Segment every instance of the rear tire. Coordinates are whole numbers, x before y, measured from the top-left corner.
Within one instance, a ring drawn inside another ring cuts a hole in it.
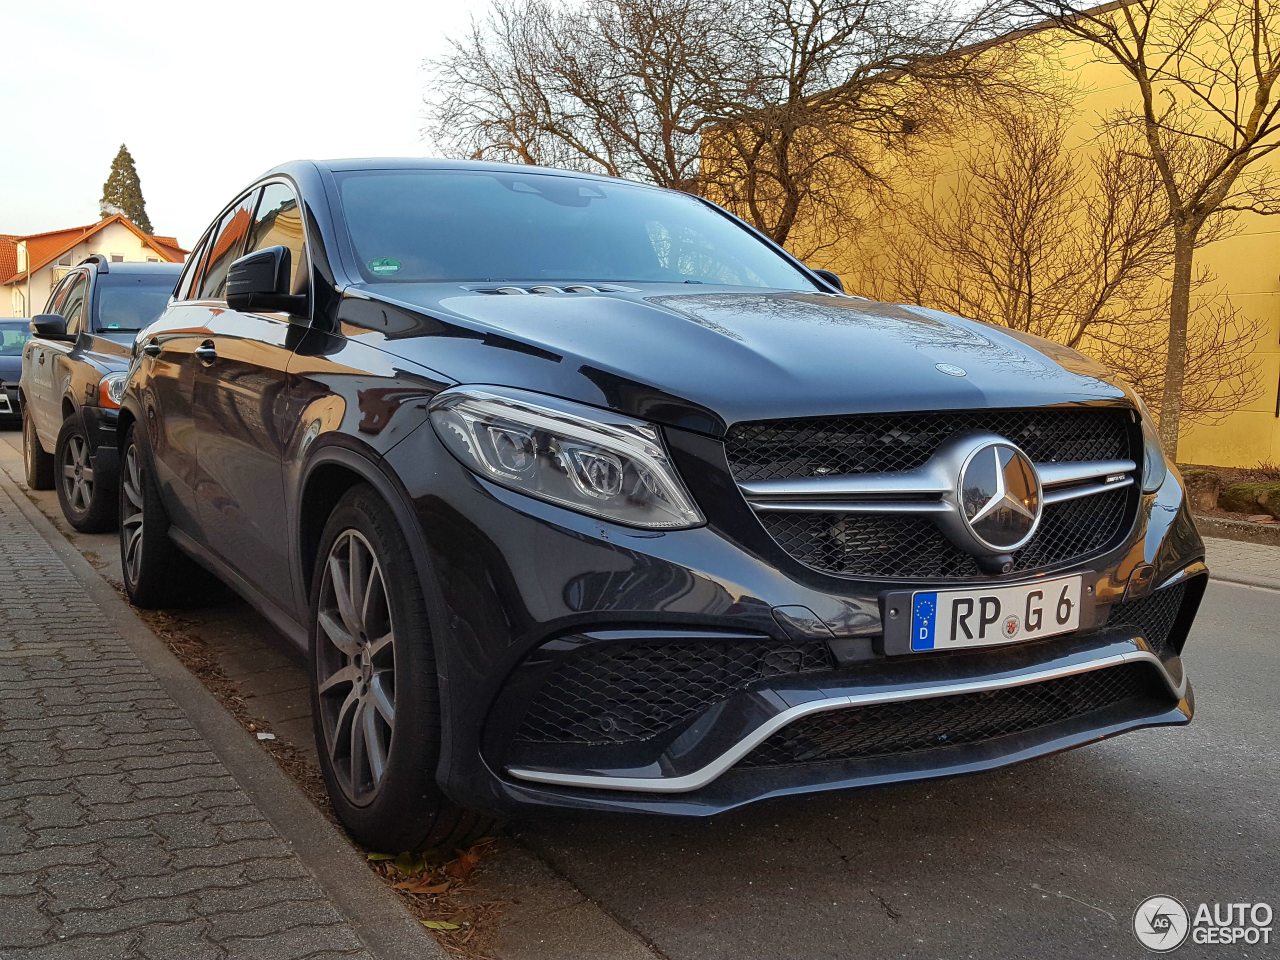
[[[48,490],[54,487],[54,457],[43,450],[28,410],[28,404],[22,404],[23,449],[26,485],[33,490]]]
[[[124,585],[129,599],[134,605],[148,609],[186,604],[199,597],[201,590],[209,585],[211,576],[177,547],[168,536],[169,522],[135,425],[131,424],[125,433],[119,471],[119,501],[121,562]]]
[[[83,532],[100,532],[112,529],[116,526],[119,510],[116,469],[103,458],[90,455],[88,440],[85,435],[78,414],[72,413],[64,422],[57,439],[54,457],[56,467],[55,484],[61,509],[68,522],[76,529]]]
[[[368,849],[387,853],[465,847],[494,829],[495,820],[458,807],[443,794],[434,778],[440,755],[441,723],[438,678],[426,605],[413,556],[393,512],[371,486],[359,485],[347,492],[334,509],[320,539],[311,598],[311,692],[314,729],[322,772],[335,813],[355,840]]]

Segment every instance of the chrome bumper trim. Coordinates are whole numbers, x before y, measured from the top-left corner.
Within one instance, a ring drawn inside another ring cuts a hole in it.
[[[714,760],[694,772],[678,777],[649,776],[633,777],[570,773],[556,770],[512,767],[505,771],[511,776],[526,781],[559,786],[648,793],[682,793],[700,789],[715,780],[776,731],[803,717],[844,708],[933,698],[1004,689],[1140,662],[1150,663],[1156,667],[1173,695],[1181,700],[1186,694],[1186,675],[1176,685],[1157,656],[1147,650],[1136,650],[1069,666],[1052,668],[999,679],[984,679],[898,689],[821,699],[792,707],[772,717]]]

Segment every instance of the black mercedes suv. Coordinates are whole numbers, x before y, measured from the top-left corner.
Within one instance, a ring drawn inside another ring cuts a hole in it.
[[[928,310],[845,296],[834,276],[810,269],[715,205],[687,195],[596,176],[483,163],[365,160],[287,164],[263,176],[222,211],[192,254],[167,311],[139,335],[120,416],[122,556],[130,598],[149,607],[200,594],[196,563],[232,585],[310,655],[316,739],[330,796],[341,819],[363,844],[392,851],[465,841],[495,816],[541,807],[706,815],[766,797],[981,771],[1146,726],[1188,723],[1193,699],[1179,657],[1207,581],[1203,553],[1176,470],[1163,458],[1140,400],[1080,354],[1021,334]]]

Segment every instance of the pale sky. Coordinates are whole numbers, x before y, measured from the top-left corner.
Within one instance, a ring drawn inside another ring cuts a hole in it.
[[[174,235],[188,248],[235,191],[269,168],[289,159],[435,154],[420,137],[426,77],[421,64],[446,50],[445,38],[465,31],[473,14],[483,15],[490,0],[318,0],[314,2],[146,0],[37,2],[5,4],[0,70],[0,233],[24,234],[95,222],[102,186],[121,141],[126,143],[136,162],[150,218],[156,233]]]

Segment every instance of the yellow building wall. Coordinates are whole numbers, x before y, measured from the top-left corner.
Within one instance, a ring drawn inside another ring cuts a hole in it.
[[[1280,218],[1241,214],[1235,234],[1201,249],[1196,265],[1208,267],[1216,276],[1214,288],[1225,292],[1235,307],[1260,322],[1260,333],[1253,350],[1257,398],[1213,425],[1183,422],[1178,455],[1179,462],[1225,466],[1253,466],[1262,461],[1280,463],[1280,298]],[[1133,84],[1117,66],[1096,62],[1087,46],[1079,41],[1062,42],[1051,31],[1019,40],[1028,54],[1034,72],[1067,93],[1072,106],[1065,147],[1087,165],[1090,146],[1103,130],[1106,118],[1136,102]],[[957,125],[964,135],[931,147],[931,156],[922,162],[916,157],[891,173],[892,190],[878,196],[869,219],[872,223],[894,203],[894,197],[925,196],[930,189],[953,187],[970,151],[982,151],[985,135],[980,123],[965,122]],[[845,277],[852,294],[869,281],[858,243],[841,251],[828,252],[813,265],[831,268]],[[927,224],[919,224],[920,241],[928,245]],[[797,234],[803,236],[805,225],[800,223]],[[1280,173],[1279,158],[1273,164]]]

